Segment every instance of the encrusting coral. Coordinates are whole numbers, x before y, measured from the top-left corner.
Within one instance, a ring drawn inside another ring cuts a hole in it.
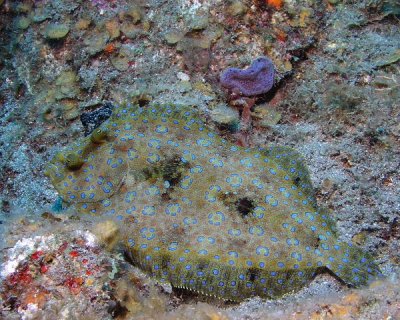
[[[146,107],[123,106],[115,108],[112,116],[91,133],[56,155],[47,167],[47,174],[64,200],[75,205],[79,212],[108,217],[120,223],[121,236],[134,263],[151,275],[174,286],[225,299],[237,301],[256,295],[263,297],[277,297],[300,288],[318,273],[328,269],[347,284],[356,286],[364,284],[380,272],[370,257],[359,248],[338,240],[334,224],[327,213],[317,207],[308,172],[299,154],[286,147],[247,149],[233,145],[212,132],[192,109],[169,106]]]

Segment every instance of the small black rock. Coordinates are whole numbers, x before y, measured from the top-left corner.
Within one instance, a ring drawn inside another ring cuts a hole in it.
[[[98,109],[91,112],[86,112],[82,114],[81,114],[80,118],[81,122],[85,129],[84,136],[88,136],[90,134],[112,115],[112,111],[114,107],[110,102],[105,102],[102,107]]]

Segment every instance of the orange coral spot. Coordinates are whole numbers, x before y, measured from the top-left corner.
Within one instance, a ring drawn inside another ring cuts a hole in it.
[[[359,294],[355,293],[351,293],[343,298],[343,302],[346,304],[351,305],[355,305],[359,304],[361,300],[361,296]]]
[[[79,256],[79,252],[75,250],[74,250],[70,252],[69,255],[74,258],[78,257]]]
[[[49,267],[45,265],[41,265],[40,269],[41,273],[46,273],[48,271]]]
[[[108,43],[104,49],[104,52],[108,54],[111,54],[116,51],[116,47],[114,43],[109,43],[109,45]]]
[[[68,246],[68,244],[69,243],[65,242],[58,248],[58,253],[61,253],[59,254],[63,253]]]
[[[86,244],[86,240],[81,238],[77,239],[75,239],[74,243],[80,246],[84,246]]]
[[[281,9],[281,8],[283,4],[283,0],[266,0],[266,2],[268,5],[273,7],[278,10]]]
[[[44,252],[40,250],[35,252],[31,255],[31,259],[34,260],[38,260],[44,253]]]
[[[83,278],[79,277],[69,277],[65,280],[64,285],[70,289],[71,293],[76,294],[78,294],[81,290],[81,286],[82,286],[84,282]]]
[[[27,291],[24,298],[23,299],[22,303],[23,307],[25,307],[29,304],[36,304],[39,308],[43,307],[47,300],[48,293],[44,290],[39,288],[35,289],[31,289]]]
[[[33,279],[30,273],[29,274],[29,270],[28,266],[26,266],[16,272],[15,272],[8,277],[8,282],[12,285],[26,285],[32,282]]]
[[[287,33],[286,35],[285,31],[281,30],[277,30],[276,33],[276,38],[280,41],[285,42],[287,38]]]

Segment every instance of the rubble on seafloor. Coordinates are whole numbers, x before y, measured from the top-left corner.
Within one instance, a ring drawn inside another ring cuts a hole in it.
[[[3,262],[0,269],[2,279],[0,299],[2,306],[0,313],[5,319],[72,319],[185,319],[191,315],[195,315],[195,319],[242,319],[247,317],[253,319],[349,319],[385,316],[394,319],[400,315],[399,293],[398,289],[399,279],[395,277],[371,283],[369,287],[361,290],[345,290],[339,282],[334,282],[327,276],[320,276],[310,285],[295,294],[286,296],[278,300],[249,299],[240,304],[219,300],[212,297],[200,297],[174,289],[166,284],[159,284],[125,261],[122,250],[115,250],[116,225],[108,220],[91,221],[81,220],[72,214],[54,215],[45,211],[39,219],[18,219],[8,226],[6,237],[9,247],[3,251]]]
[[[0,0],[0,217],[1,249],[0,318],[13,319],[188,319],[399,319],[400,205],[398,197],[400,181],[400,109],[398,102],[400,96],[399,5],[396,0],[326,1],[260,0],[218,0],[136,1],[76,0],[34,1]],[[129,263],[118,245],[117,229],[108,221],[95,221],[68,211],[43,173],[44,164],[62,147],[83,136],[102,121],[101,109],[105,102],[146,104],[173,103],[201,110],[207,123],[230,141],[257,147],[275,143],[296,148],[306,159],[319,204],[328,208],[337,224],[341,239],[355,243],[374,255],[386,279],[360,289],[348,289],[329,275],[321,275],[299,292],[276,300],[249,299],[237,305],[160,285]],[[274,87],[251,101],[240,96],[232,99],[219,81],[221,72],[231,67],[246,69],[256,57],[267,56],[275,66]],[[82,125],[79,118],[84,114],[92,115],[89,120]]]
[[[14,240],[18,233],[18,239],[14,245],[4,251],[4,262],[1,266],[1,295],[2,307],[0,314],[6,319],[52,318],[79,319],[95,317],[105,319],[122,318],[128,315],[142,314],[155,316],[159,312],[165,312],[168,308],[168,295],[163,288],[126,262],[120,252],[111,254],[106,248],[115,245],[113,239],[115,231],[107,221],[101,222],[90,231],[83,228],[85,223],[73,216],[55,216],[48,212],[44,212],[40,221],[28,220],[16,221],[15,225],[8,228],[9,237]],[[23,225],[26,229],[23,236],[17,229]],[[63,226],[66,222],[72,225],[66,228]],[[50,221],[51,228],[45,225]]]

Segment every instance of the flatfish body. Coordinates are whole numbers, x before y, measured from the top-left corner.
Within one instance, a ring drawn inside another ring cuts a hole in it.
[[[192,109],[169,106],[145,107],[123,106],[115,109],[111,117],[88,136],[80,139],[55,156],[47,166],[47,174],[64,200],[74,205],[79,212],[103,216],[120,222],[122,237],[134,263],[146,272],[162,281],[168,281],[174,286],[229,300],[239,301],[254,295],[272,298],[297,290],[312,279],[316,273],[328,270],[349,285],[358,286],[366,283],[380,272],[371,259],[360,249],[347,243],[338,241],[334,223],[326,212],[317,207],[307,169],[298,153],[286,147],[247,149],[232,144],[210,130]]]

